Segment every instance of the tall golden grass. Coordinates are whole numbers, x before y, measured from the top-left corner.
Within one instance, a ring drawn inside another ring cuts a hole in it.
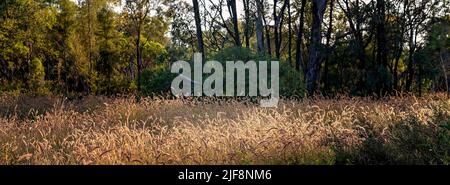
[[[369,98],[346,98],[303,100],[283,100],[277,109],[262,108],[250,101],[221,100],[217,99],[203,100],[166,100],[161,98],[143,99],[137,103],[134,97],[125,98],[87,97],[82,100],[71,100],[55,97],[42,97],[8,96],[0,96],[0,164],[203,164],[449,164],[450,140],[449,126],[450,118],[450,102],[442,95],[432,95],[422,98],[412,96],[387,98],[376,100]]]

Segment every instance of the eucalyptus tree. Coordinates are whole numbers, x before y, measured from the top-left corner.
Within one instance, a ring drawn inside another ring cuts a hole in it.
[[[315,95],[317,88],[317,83],[319,75],[319,68],[322,55],[321,48],[322,42],[321,44],[322,37],[321,30],[321,26],[326,8],[327,0],[313,0],[312,13],[313,20],[312,21],[311,32],[311,36],[309,58],[307,76],[306,80],[307,91],[309,96]]]
[[[142,64],[141,41],[141,34],[144,24],[146,24],[151,13],[154,13],[161,10],[161,6],[164,0],[126,0],[124,8],[125,12],[127,12],[127,15],[131,21],[133,27],[135,32],[136,59],[137,63],[137,78],[138,76],[137,82],[137,86],[139,92],[141,89],[141,80]]]

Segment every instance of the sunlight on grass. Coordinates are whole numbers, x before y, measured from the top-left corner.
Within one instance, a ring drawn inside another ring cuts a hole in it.
[[[222,100],[180,100],[144,99],[137,104],[134,97],[126,98],[87,97],[82,100],[70,101],[54,97],[40,98],[1,96],[0,139],[0,164],[328,164],[449,164],[450,138],[450,102],[440,95],[433,95],[425,98],[407,97],[388,98],[377,100],[366,98],[346,98],[307,100],[283,100],[278,109],[265,109],[248,101]]]

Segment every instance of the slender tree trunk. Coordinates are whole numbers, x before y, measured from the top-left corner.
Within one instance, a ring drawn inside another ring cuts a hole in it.
[[[364,43],[363,33],[361,29],[361,23],[363,22],[361,14],[362,14],[360,6],[360,1],[358,0],[356,0],[356,10],[358,13],[358,15],[356,17],[355,36],[355,37],[357,41],[357,45],[358,49],[357,53],[359,61],[359,69],[365,69],[366,63],[366,57],[367,59],[366,52],[366,46]]]
[[[267,22],[265,18],[263,16],[263,19],[265,26],[266,44],[267,42],[267,53],[270,55],[268,56],[272,56],[271,42],[270,33],[270,27]]]
[[[399,63],[403,49],[400,49],[399,53],[401,54],[398,54],[395,60],[393,72],[393,76],[394,80],[393,88],[396,90],[398,90],[398,69]]]
[[[249,0],[243,0],[244,5],[245,19],[245,42],[246,48],[250,49],[250,34],[249,36],[250,28],[250,4]]]
[[[383,0],[377,0],[378,19],[377,20],[377,49],[378,47],[377,56],[377,62],[384,67],[387,67],[387,61],[388,63],[387,54],[388,50],[387,49],[387,44],[385,28],[385,1]]]
[[[205,53],[203,40],[203,36],[201,24],[200,12],[198,4],[198,0],[193,0],[195,22],[196,26],[196,32],[198,48],[199,52],[203,53],[202,54],[202,58],[205,59]]]
[[[290,0],[286,0],[287,5],[288,9],[288,61],[291,66],[295,66],[294,65],[292,62],[292,19],[291,8],[291,4]]]
[[[234,37],[236,45],[236,46],[241,47],[242,47],[242,45],[239,32],[238,17],[236,5],[236,0],[227,0],[229,8],[231,8],[232,14],[232,19],[234,27]]]
[[[319,74],[319,69],[321,57],[320,47],[321,45],[321,24],[323,20],[324,12],[325,14],[326,4],[327,0],[313,0],[313,16],[312,14],[313,20],[311,30],[311,40],[309,60],[308,66],[307,81],[307,91],[309,96],[313,96],[317,89],[317,82]]]
[[[257,46],[257,50],[258,54],[264,54],[264,33],[263,18],[262,1],[260,0],[256,0],[257,7],[257,11],[256,28]]]
[[[329,87],[328,80],[329,62],[330,56],[332,52],[331,49],[331,37],[333,26],[333,16],[334,4],[334,0],[330,0],[330,1],[329,21],[326,41],[326,46],[327,52],[324,67],[324,73],[323,77],[324,89],[326,91],[328,91]]]
[[[397,91],[401,91],[401,89],[399,87],[399,79],[398,81],[399,75],[398,71],[399,63],[399,62],[402,56],[404,49],[404,35],[406,31],[406,28],[407,26],[405,22],[398,22],[399,25],[400,23],[400,29],[401,31],[399,39],[397,43],[399,48],[399,49],[396,54],[396,57],[394,67],[394,89]],[[408,2],[408,0],[405,0],[403,6],[403,13],[402,17],[405,17],[407,12],[409,11]]]
[[[361,24],[362,20],[361,16],[362,12],[360,10],[360,5],[359,0],[356,0],[354,4],[353,3],[354,7],[350,7],[349,2],[350,1],[344,1],[346,11],[344,11],[352,33],[355,40],[356,45],[355,50],[356,56],[355,56],[358,60],[356,64],[358,68],[358,69],[363,70],[365,69],[366,59],[365,46],[363,36],[361,29]],[[351,13],[352,9],[353,8],[356,13]],[[357,18],[355,22],[353,21],[354,17]],[[337,1],[339,4],[340,5],[339,1]],[[343,8],[345,7],[340,6]]]
[[[386,14],[385,7],[386,9],[385,0],[377,0],[377,25],[376,27],[377,31],[377,62],[379,66],[381,66],[387,73],[388,65],[388,49],[386,33],[385,25],[386,19]],[[382,96],[391,89],[390,88],[386,82],[382,82],[378,87],[377,89],[377,93],[381,93],[378,95]],[[385,77],[379,76],[383,79]],[[381,75],[385,75],[383,74],[378,74]]]
[[[403,44],[403,39],[404,29],[402,26],[401,30],[402,29],[401,37],[398,42],[399,46],[398,46],[399,48],[396,54],[396,56],[394,66],[393,73],[394,81],[393,88],[398,91],[399,90],[398,75],[399,75],[398,72],[399,62],[400,60],[404,49]]]
[[[306,2],[306,0],[302,0],[302,2],[300,12],[300,22],[298,26],[298,30],[296,44],[296,68],[298,71],[303,70],[303,73],[306,78],[306,65],[304,65],[302,53],[303,38],[304,26],[304,17]]]
[[[131,55],[129,58],[129,68],[130,76],[130,80],[132,80],[136,79],[135,74],[133,70],[134,64],[133,65],[134,58],[135,57]]]
[[[283,5],[281,9],[280,8],[279,16],[277,13],[277,6],[278,0],[274,0],[274,10],[273,14],[275,22],[274,29],[275,29],[274,33],[275,37],[275,49],[276,57],[279,59],[281,57],[281,53],[282,35],[282,29],[284,17],[284,15],[287,5],[288,1],[286,0],[285,0]]]
[[[405,86],[406,90],[406,91],[410,92],[411,90],[412,83],[414,78],[414,55],[415,51],[414,36],[414,30],[412,25],[411,24],[409,39],[409,52],[407,72],[407,78]]]
[[[137,70],[138,82],[137,86],[139,93],[141,90],[141,79],[142,61],[141,52],[140,43],[141,27],[139,24],[137,31],[136,45],[137,61]]]
[[[273,3],[274,3],[273,10],[273,16],[275,24],[274,25],[274,30],[275,48],[275,54],[277,59],[281,58],[280,57],[280,51],[279,34],[279,29],[278,31],[279,25],[279,20],[277,14],[277,6],[278,0],[274,0]]]

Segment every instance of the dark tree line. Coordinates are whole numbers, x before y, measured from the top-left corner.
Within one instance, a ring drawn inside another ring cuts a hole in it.
[[[293,78],[303,83],[309,95],[320,94],[382,95],[403,92],[415,92],[421,95],[423,91],[448,91],[447,71],[449,62],[449,25],[450,19],[448,2],[440,0],[226,0],[77,0],[5,0],[0,3],[0,83],[3,91],[15,91],[19,90],[98,93],[142,91],[148,88],[157,88],[159,82],[149,86],[148,81],[171,77],[165,71],[171,63],[180,59],[189,60],[194,52],[202,52],[204,59],[213,59],[226,48],[239,48],[229,55],[236,55],[243,50],[286,63],[301,74]]]
[[[338,92],[342,90],[352,91],[356,94],[384,94],[402,91],[411,92],[414,82],[417,91],[421,94],[424,84],[431,86],[442,86],[437,82],[426,82],[424,74],[423,63],[437,63],[426,58],[427,47],[431,47],[429,41],[430,28],[434,25],[439,24],[448,25],[449,17],[446,2],[429,0],[354,0],[321,0],[305,1],[273,0],[273,2],[258,0],[252,6],[249,1],[243,0],[244,12],[242,19],[245,25],[245,37],[247,49],[249,44],[249,20],[255,19],[256,44],[255,49],[260,54],[274,55],[276,59],[285,60],[298,70],[303,72],[307,90],[310,96],[318,92],[326,93],[331,91]],[[239,41],[239,32],[235,14],[232,10],[231,16],[234,32],[228,32],[232,38]],[[223,25],[228,25],[221,12],[221,3],[208,2],[213,5],[209,11],[214,11],[216,7],[222,16]],[[228,9],[236,10],[236,4],[232,1],[227,1]],[[443,78],[447,78],[445,61],[440,73]],[[292,61],[292,46],[295,50],[295,61]],[[255,12],[250,13],[250,6],[255,7]],[[292,25],[296,25],[294,35]],[[445,80],[444,87],[449,83]],[[418,62],[420,56],[425,56]],[[446,34],[448,42],[448,33],[441,33]],[[237,41],[235,46],[240,46]],[[429,68],[430,72],[435,69]]]

